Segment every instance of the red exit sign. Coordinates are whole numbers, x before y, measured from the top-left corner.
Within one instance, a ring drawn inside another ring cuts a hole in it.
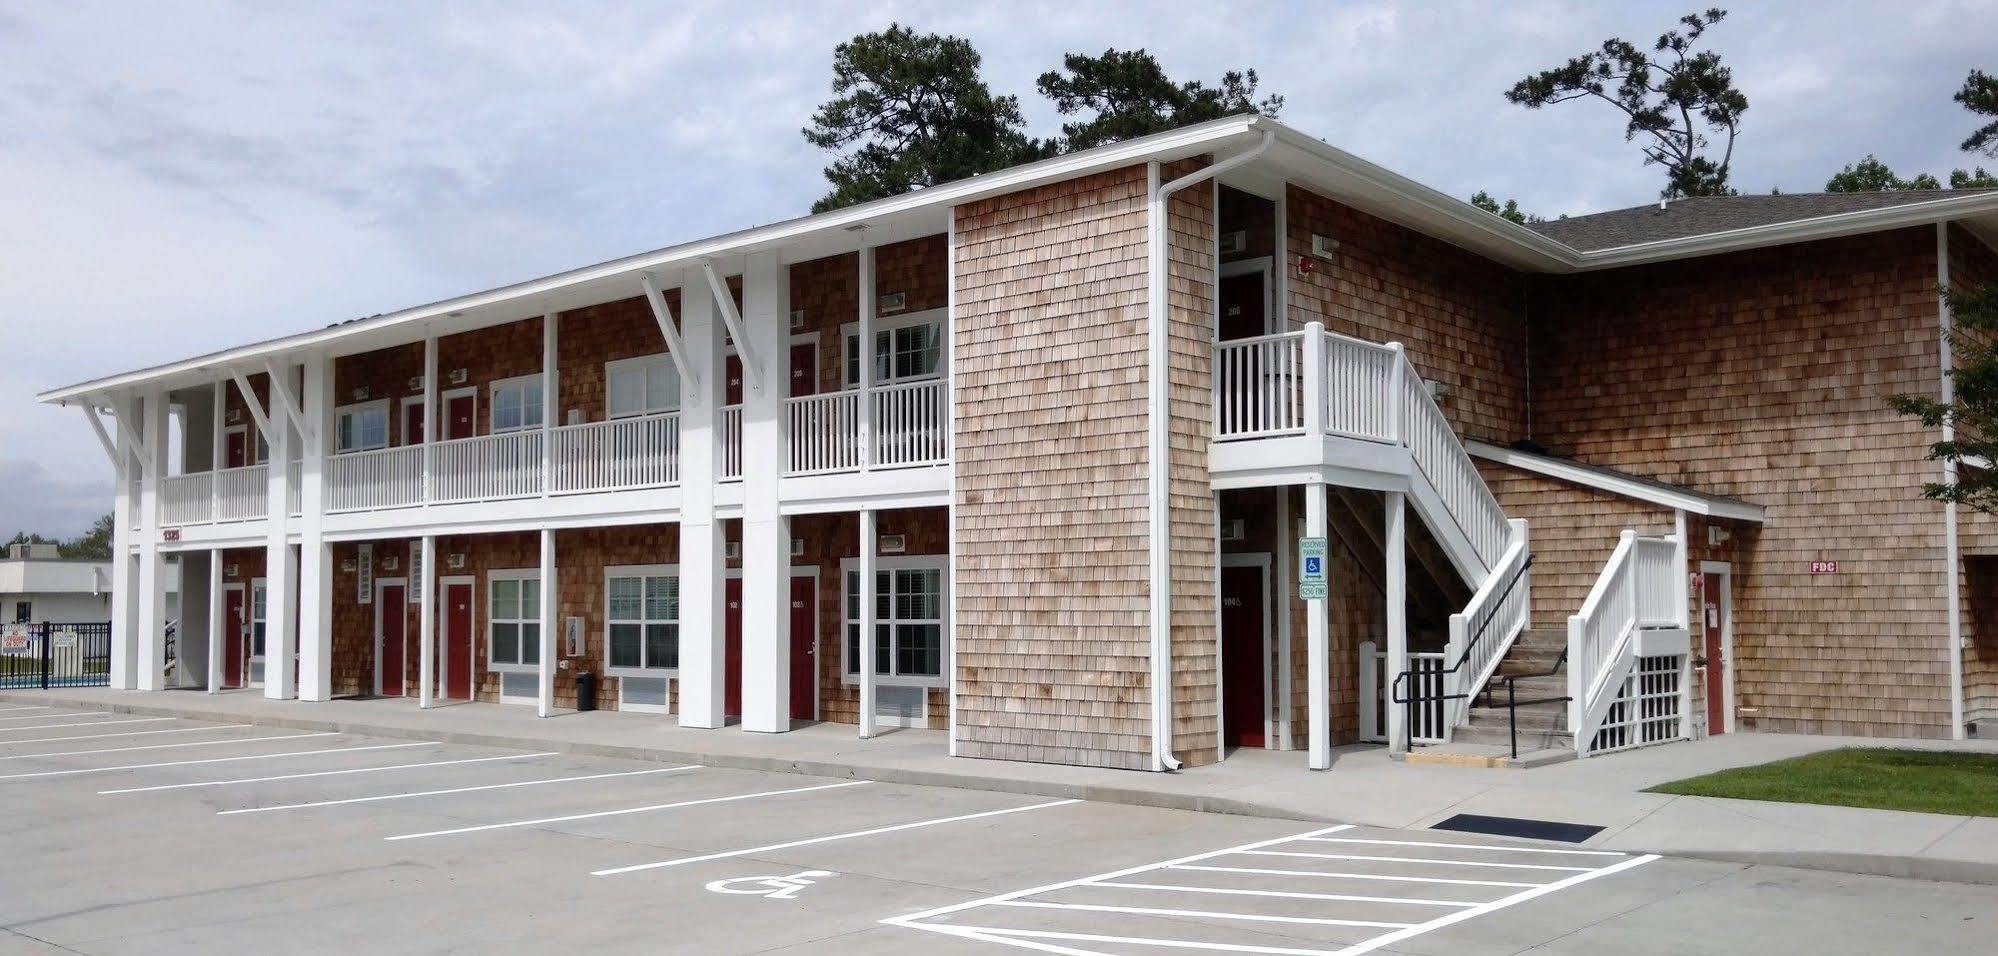
[[[1838,571],[1838,565],[1836,561],[1814,561],[1810,563],[1810,573],[1815,575],[1820,574],[1836,574]]]

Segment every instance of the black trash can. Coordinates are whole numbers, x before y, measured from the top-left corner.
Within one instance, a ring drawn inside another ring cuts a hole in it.
[[[577,672],[576,677],[576,708],[578,712],[592,711],[596,709],[596,675],[592,672]]]

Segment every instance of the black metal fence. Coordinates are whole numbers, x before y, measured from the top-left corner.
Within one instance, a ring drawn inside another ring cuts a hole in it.
[[[110,622],[60,623],[42,622],[0,626],[0,689],[108,686],[111,652]]]

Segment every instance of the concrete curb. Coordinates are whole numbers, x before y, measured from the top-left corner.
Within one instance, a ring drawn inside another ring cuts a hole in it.
[[[29,694],[0,692],[0,701],[56,704],[74,709],[252,725],[308,731],[326,731],[395,739],[425,739],[461,745],[556,752],[663,763],[689,763],[703,766],[971,790],[1326,824],[1353,822],[1244,800],[1125,787],[1067,784],[969,772],[938,772],[829,760],[808,760],[547,739],[527,736],[443,731],[335,720],[245,715],[186,706],[135,704],[57,697],[40,691]],[[1615,847],[1620,851],[1717,862],[1795,868],[1873,876],[1998,886],[1998,862],[1822,851]]]

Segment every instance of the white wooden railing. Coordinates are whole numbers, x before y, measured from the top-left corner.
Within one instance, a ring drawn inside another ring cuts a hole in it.
[[[624,490],[671,485],[679,480],[680,420],[677,412],[559,427],[552,430],[552,473],[554,493]]]
[[[1675,540],[1665,537],[1642,537],[1626,529],[1577,614],[1568,619],[1568,661],[1569,723],[1579,754],[1587,756],[1591,742],[1636,662],[1635,651],[1639,630],[1683,626],[1678,605],[1683,599],[1683,581]]]
[[[1452,722],[1444,695],[1446,682],[1446,652],[1412,652],[1407,655],[1412,687],[1417,693],[1418,703],[1412,708],[1413,740],[1420,745],[1446,743]],[[1371,640],[1360,645],[1360,740],[1386,743],[1389,722],[1387,708],[1400,705],[1391,704],[1390,685],[1393,678],[1387,672],[1387,653]]]
[[[873,465],[879,467],[898,467],[941,464],[949,461],[948,381],[941,379],[878,386],[873,392]]]
[[[862,462],[860,443],[860,402],[858,389],[836,392],[792,397],[786,400],[789,455],[786,473],[794,475],[817,474],[858,470]]]
[[[218,521],[234,521],[264,518],[268,511],[269,478],[267,465],[254,465],[215,472],[215,500],[214,518]]]
[[[420,504],[424,496],[424,449],[419,444],[337,455],[327,461],[327,507],[329,511],[344,511],[399,507]]]
[[[1405,397],[1403,409],[1408,448],[1416,466],[1441,499],[1445,507],[1487,570],[1494,568],[1507,548],[1511,534],[1505,514],[1417,372],[1402,356],[1401,389]]]
[[[934,379],[888,385],[872,389],[865,403],[858,389],[789,398],[786,403],[789,450],[786,475],[807,475],[857,471],[869,468],[893,468],[941,464],[949,460],[948,413],[948,381]],[[863,422],[862,411],[871,411],[871,418]],[[868,432],[872,441],[863,439],[863,431]]]
[[[1303,403],[1303,332],[1262,336],[1219,343],[1215,348],[1214,375],[1217,390],[1216,413],[1216,436],[1232,440],[1302,433],[1304,426]]]
[[[539,494],[541,489],[543,436],[541,430],[524,430],[441,442],[430,446],[431,501],[439,502],[504,499]]]
[[[739,404],[720,408],[716,418],[718,458],[717,476],[723,480],[738,479],[742,477],[742,408]]]
[[[161,482],[161,521],[168,525],[181,525],[211,521],[214,513],[215,472],[199,472],[168,477]]]
[[[1448,621],[1447,659],[1453,664],[1449,672],[1448,726],[1453,726],[1467,719],[1472,697],[1485,686],[1520,633],[1529,626],[1531,613],[1530,554],[1525,520],[1513,519],[1509,524],[1511,543],[1462,611],[1452,614]]]

